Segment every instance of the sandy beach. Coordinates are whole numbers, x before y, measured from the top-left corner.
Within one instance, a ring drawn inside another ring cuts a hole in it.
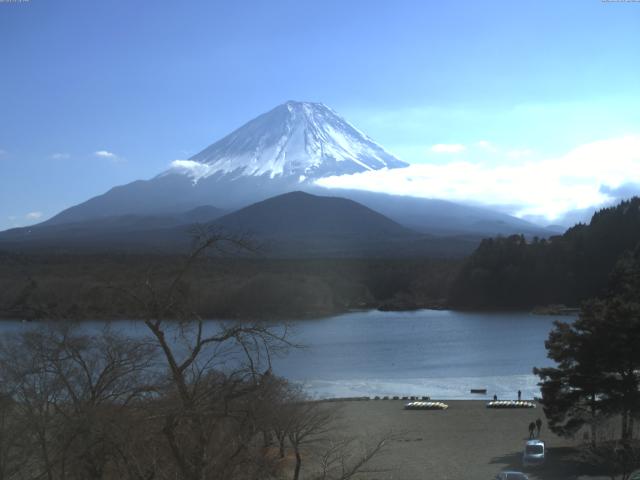
[[[540,405],[533,409],[487,409],[485,401],[446,401],[450,408],[443,411],[410,411],[403,408],[406,401],[398,400],[359,401],[339,402],[341,413],[341,427],[345,433],[371,439],[389,432],[400,433],[399,437],[391,441],[385,452],[371,462],[370,467],[385,470],[368,473],[365,478],[383,480],[400,479],[404,480],[493,479],[498,472],[505,470],[525,471],[531,480],[578,479],[577,467],[571,461],[572,448],[577,442],[560,438],[549,431],[544,423],[539,437],[547,443],[547,462],[545,466],[529,470],[523,470],[521,460],[523,448],[528,436],[528,424],[538,418],[545,419]]]

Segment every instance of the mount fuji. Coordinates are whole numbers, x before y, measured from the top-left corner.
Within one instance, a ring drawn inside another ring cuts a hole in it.
[[[523,220],[490,210],[441,200],[382,194],[363,191],[329,190],[315,184],[317,179],[372,170],[402,168],[409,165],[391,154],[328,107],[320,103],[289,101],[257,117],[187,160],[175,160],[167,170],[148,180],[140,180],[113,188],[107,192],[65,210],[39,225],[13,230],[0,234],[0,242],[4,239],[27,247],[30,241],[43,245],[54,240],[61,245],[65,244],[64,239],[95,238],[99,231],[102,238],[112,238],[111,245],[117,246],[120,238],[130,237],[134,231],[147,233],[138,237],[147,239],[165,230],[198,222],[203,223],[273,197],[296,191],[304,192],[322,197],[342,197],[356,202],[419,235],[454,236],[475,242],[482,237],[518,233],[528,235],[549,236],[549,232]],[[337,204],[322,202],[323,215],[330,215]],[[277,208],[278,202],[267,202],[265,208]],[[299,211],[297,215],[315,214]]]
[[[289,101],[257,117],[189,159],[172,161],[171,168],[150,179],[116,187],[103,194],[62,212],[45,223],[52,224],[66,223],[116,215],[174,213],[209,204],[227,210],[233,210],[276,195],[296,190],[314,189],[314,181],[323,177],[388,168],[400,168],[409,165],[396,158],[325,105],[318,103]]]
[[[173,162],[174,169],[191,177],[194,182],[215,175],[229,175],[230,179],[240,176],[267,176],[271,179],[278,177],[306,183],[324,177],[388,168],[407,167],[407,163],[400,161],[325,105],[321,104],[289,101],[256,118],[196,155],[189,160]]]

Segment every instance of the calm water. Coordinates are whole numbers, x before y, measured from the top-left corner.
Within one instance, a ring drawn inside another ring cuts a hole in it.
[[[274,373],[302,383],[310,394],[319,397],[374,395],[425,395],[442,399],[487,398],[496,394],[501,398],[515,398],[518,389],[526,399],[538,395],[537,378],[531,374],[533,366],[551,365],[543,345],[555,319],[570,321],[569,317],[542,316],[525,313],[476,313],[448,311],[421,310],[414,312],[357,312],[322,319],[301,321],[294,324],[293,341],[307,346],[274,361]],[[117,322],[118,326],[133,335],[144,334],[144,327],[134,322]],[[0,323],[0,331],[18,330],[34,326],[17,322]],[[487,396],[470,394],[470,388],[487,388]],[[86,328],[99,329],[105,324],[98,322],[88,322]]]

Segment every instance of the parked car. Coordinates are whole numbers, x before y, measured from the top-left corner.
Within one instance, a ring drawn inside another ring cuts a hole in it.
[[[538,466],[543,464],[545,460],[545,443],[540,440],[530,440],[526,442],[525,447],[523,454],[523,466],[527,467],[532,466]]]
[[[495,480],[528,480],[528,478],[524,473],[515,471],[503,471],[498,474],[495,478]]]

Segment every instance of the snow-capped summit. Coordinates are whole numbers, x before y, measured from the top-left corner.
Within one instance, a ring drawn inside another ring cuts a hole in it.
[[[320,103],[289,101],[257,117],[189,159],[173,161],[171,170],[164,173],[183,173],[191,177],[194,182],[213,175],[234,177],[257,176],[288,178],[303,182],[334,175],[349,174],[369,170],[405,167],[406,163],[396,158],[325,105]]]
[[[175,161],[172,168],[148,180],[140,180],[115,187],[104,193],[65,210],[42,224],[44,238],[55,238],[55,228],[67,228],[61,225],[88,221],[94,224],[118,225],[129,235],[132,224],[157,226],[187,218],[203,222],[202,215],[214,217],[222,210],[232,212],[267,199],[298,191],[321,196],[335,196],[335,192],[318,185],[315,180],[329,176],[389,168],[399,168],[407,166],[323,104],[289,101],[256,118],[191,158]],[[432,234],[490,236],[520,232],[532,232],[541,237],[545,234],[526,222],[500,213],[438,200],[396,196],[356,190],[340,190],[338,196],[348,198],[384,215],[408,228]],[[322,213],[303,220],[328,226]],[[287,205],[304,201],[304,194],[298,193],[288,197]],[[99,230],[104,238],[107,230]],[[76,230],[70,229],[74,239]]]

